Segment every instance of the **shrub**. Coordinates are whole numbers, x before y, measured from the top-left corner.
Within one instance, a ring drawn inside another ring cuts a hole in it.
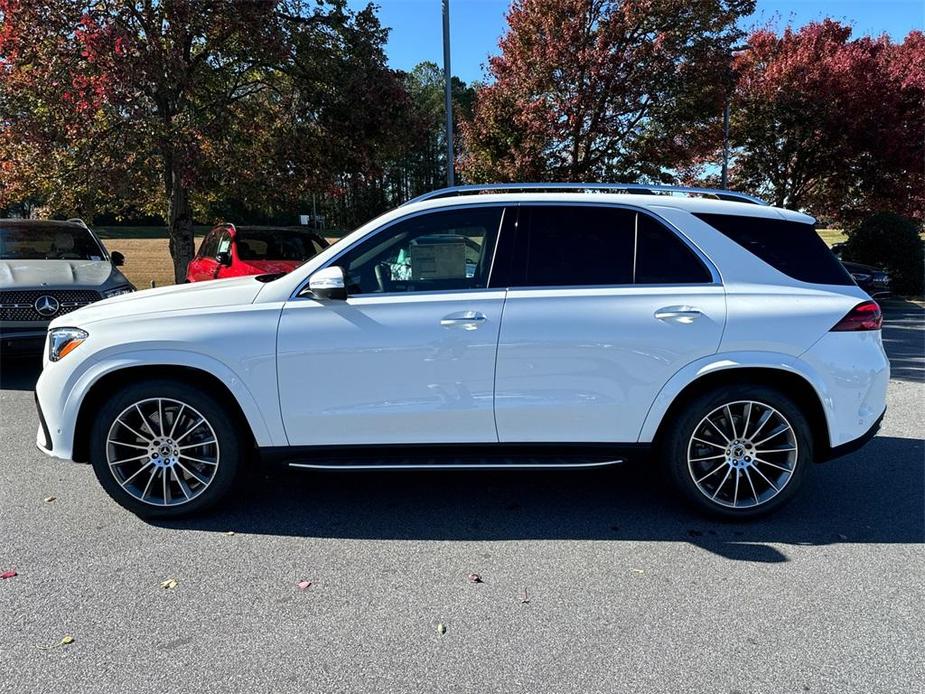
[[[893,213],[881,212],[869,217],[850,233],[841,256],[846,260],[881,267],[889,271],[892,279],[892,290],[898,295],[922,295],[925,281],[925,253],[919,227],[914,221]]]

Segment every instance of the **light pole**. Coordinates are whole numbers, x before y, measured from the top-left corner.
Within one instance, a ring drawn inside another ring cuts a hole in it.
[[[723,157],[721,173],[721,185],[722,189],[728,189],[729,142],[730,106],[730,96],[727,89],[725,100],[723,116]]]
[[[447,186],[452,187],[455,183],[455,176],[454,172],[455,162],[453,138],[453,125],[451,79],[450,50],[449,0],[442,0],[443,37],[445,95],[446,133],[447,159]]]
[[[724,92],[723,129],[723,158],[721,170],[721,189],[728,189],[728,174],[730,142],[729,141],[731,102],[732,95],[735,88],[735,75],[732,64],[735,54],[749,49],[749,45],[741,45],[729,48],[729,56],[726,68],[726,78]]]

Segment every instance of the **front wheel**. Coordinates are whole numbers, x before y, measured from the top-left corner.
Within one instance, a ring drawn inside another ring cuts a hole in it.
[[[148,380],[125,387],[104,404],[95,420],[91,434],[90,460],[100,484],[116,502],[141,517],[175,517],[203,510],[221,500],[231,489],[241,464],[243,450],[241,433],[226,409],[210,395],[197,388],[172,380]]]
[[[795,496],[812,459],[812,438],[807,420],[797,405],[787,396],[772,388],[753,386],[727,386],[701,395],[689,404],[672,425],[662,448],[663,461],[680,492],[697,507],[711,514],[729,518],[750,518],[768,513],[782,506]]]

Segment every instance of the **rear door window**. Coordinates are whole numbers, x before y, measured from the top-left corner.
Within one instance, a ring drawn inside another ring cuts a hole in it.
[[[518,235],[517,266],[512,285],[530,287],[553,286],[567,287],[648,284],[678,284],[709,283],[713,280],[710,272],[694,251],[674,232],[649,215],[629,209],[589,205],[555,206],[536,205],[523,207],[524,232]]]
[[[569,286],[626,285],[633,283],[633,272],[635,213],[630,210],[585,205],[563,206],[539,206],[524,207],[528,233],[518,236],[519,250],[516,255],[521,259],[519,285],[528,287]]]
[[[734,215],[712,214],[696,214],[696,216],[777,270],[802,282],[833,285],[850,285],[854,283],[851,277],[818,234],[814,225],[780,219]]]
[[[634,279],[636,284],[695,284],[712,282],[711,273],[692,249],[674,232],[650,216],[640,213],[638,219],[636,250],[636,262]]]

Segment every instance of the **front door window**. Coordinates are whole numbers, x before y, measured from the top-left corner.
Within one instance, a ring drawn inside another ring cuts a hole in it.
[[[397,223],[360,244],[336,262],[343,267],[348,280],[348,292],[352,295],[405,292],[446,291],[486,288],[496,239],[503,215],[503,207],[473,207],[424,214]]]

